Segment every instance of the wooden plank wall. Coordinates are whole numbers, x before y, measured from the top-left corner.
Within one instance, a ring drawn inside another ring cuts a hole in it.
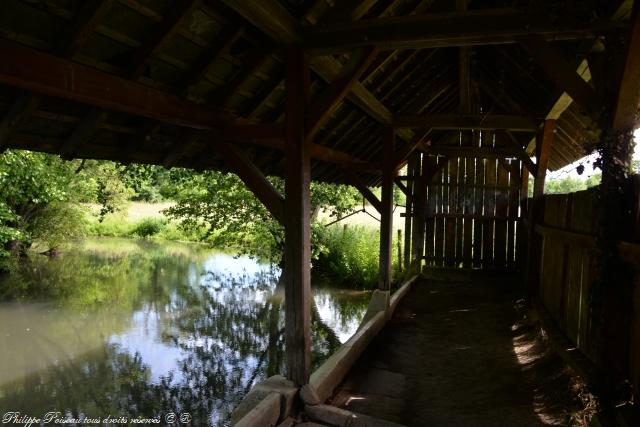
[[[539,293],[541,301],[570,340],[575,343],[584,354],[595,360],[595,343],[588,316],[590,303],[589,299],[591,284],[595,276],[593,255],[593,249],[577,245],[569,245],[564,241],[546,235],[543,239],[543,251],[540,272],[540,288]],[[544,225],[552,227],[592,235],[597,234],[597,188],[571,194],[545,196]]]
[[[591,238],[591,244],[559,238],[556,234],[543,232],[543,249],[540,271],[540,284],[539,295],[541,302],[570,341],[594,363],[597,359],[597,335],[592,327],[590,315],[591,308],[590,291],[597,274],[595,238]],[[596,235],[599,215],[598,196],[599,188],[593,188],[588,190],[570,194],[556,195],[545,195],[544,227],[551,227],[580,234],[587,237]],[[631,323],[629,376],[636,390],[640,390],[640,264],[635,264],[636,274],[633,307],[629,314]],[[640,233],[629,232],[628,240],[633,242],[640,242]],[[633,196],[638,201],[638,194]]]
[[[503,270],[513,270],[518,266],[519,252],[516,241],[517,231],[520,226],[521,210],[520,202],[522,162],[514,159],[450,158],[445,166],[434,177],[427,189],[427,196],[424,258],[427,266],[477,268]],[[493,133],[485,132],[481,137],[473,138],[477,146],[494,146]]]

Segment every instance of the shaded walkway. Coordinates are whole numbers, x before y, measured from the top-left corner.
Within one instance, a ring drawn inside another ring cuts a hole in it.
[[[575,396],[578,387],[558,357],[548,352],[533,328],[523,325],[514,305],[518,295],[515,291],[518,281],[515,277],[485,278],[461,282],[423,281],[415,284],[381,334],[373,341],[332,399],[332,404],[351,411],[410,426],[532,426],[565,424],[581,403]]]

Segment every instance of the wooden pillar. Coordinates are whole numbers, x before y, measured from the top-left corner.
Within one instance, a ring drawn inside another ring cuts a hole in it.
[[[395,140],[395,132],[393,128],[389,128],[384,140],[383,155],[383,170],[382,179],[380,236],[379,273],[378,290],[390,290],[392,263],[393,219],[393,189],[395,174],[395,170],[393,162],[394,158]]]
[[[551,145],[555,131],[555,120],[546,120],[542,130],[537,136],[536,145],[537,171],[534,175],[534,190],[533,195],[529,209],[529,231],[528,229],[529,244],[527,258],[527,293],[530,299],[538,295],[540,276],[540,266],[542,254],[542,237],[535,232],[535,225],[544,223],[544,189],[546,173]]]
[[[407,175],[409,178],[407,182],[407,190],[405,207],[405,224],[404,247],[404,263],[405,269],[409,270],[412,260],[411,256],[412,252],[411,244],[412,228],[414,221],[414,190],[416,184],[414,179],[416,175],[416,166],[419,162],[419,157],[414,155],[409,160],[407,170]]]
[[[413,216],[414,222],[412,232],[412,273],[417,274],[421,272],[422,264],[422,260],[424,256],[425,226],[426,199],[427,195],[427,175],[433,172],[428,168],[429,162],[427,156],[423,153],[421,161],[418,157],[415,167],[417,178],[414,182],[413,195],[414,193]]]
[[[297,386],[308,383],[310,372],[310,266],[311,262],[310,249],[310,158],[309,141],[305,141],[305,112],[307,107],[309,74],[308,60],[300,50],[288,56],[287,63],[286,89],[287,93],[285,129],[285,214],[284,222],[285,230],[285,327],[287,375]]]

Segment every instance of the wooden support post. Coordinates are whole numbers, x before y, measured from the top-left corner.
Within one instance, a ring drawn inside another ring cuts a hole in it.
[[[425,229],[425,215],[428,180],[425,178],[428,174],[430,175],[432,171],[428,168],[429,162],[426,155],[422,155],[422,162],[418,158],[415,167],[415,173],[419,176],[418,180],[414,182],[413,191],[413,213],[412,240],[412,260],[411,270],[412,274],[418,274],[421,270],[424,253]]]
[[[542,237],[535,233],[535,225],[544,223],[544,188],[551,143],[553,139],[555,131],[555,120],[546,120],[543,127],[542,132],[538,135],[536,145],[537,169],[534,179],[534,191],[529,210],[529,228],[528,232],[529,240],[528,256],[526,280],[527,280],[527,291],[529,298],[537,296],[538,292],[540,277],[540,265],[542,253]]]
[[[402,246],[402,230],[398,228],[397,233],[397,251],[398,269],[399,271],[403,271],[403,267]]]
[[[308,60],[300,50],[293,53],[287,58],[285,140],[285,244],[285,326],[287,377],[297,385],[303,385],[309,382],[310,370],[310,266],[311,262],[310,249],[310,152],[309,141],[305,141],[305,112],[307,107],[309,74]]]
[[[382,185],[381,204],[380,241],[379,272],[378,289],[385,291],[390,289],[392,258],[392,246],[393,236],[392,232],[393,212],[393,189],[395,173],[393,160],[394,158],[395,132],[393,128],[389,128],[385,137],[383,152],[383,166]]]
[[[611,113],[607,120],[600,145],[602,178],[600,189],[601,208],[597,243],[599,252],[599,276],[591,286],[592,316],[593,329],[599,334],[596,362],[600,381],[600,402],[605,410],[610,409],[620,401],[628,400],[632,365],[631,360],[632,329],[634,288],[637,284],[637,275],[634,268],[622,260],[618,249],[621,240],[626,239],[637,229],[637,190],[628,178],[634,146],[633,132],[638,120],[638,105],[640,101],[640,83],[638,79],[640,72],[640,1],[633,4],[626,41],[619,72],[610,95]],[[634,398],[635,404],[635,426],[640,416],[640,406]]]

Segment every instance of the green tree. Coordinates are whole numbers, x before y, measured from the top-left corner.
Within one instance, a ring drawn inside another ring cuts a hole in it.
[[[8,250],[18,255],[28,249],[34,239],[40,239],[52,246],[62,240],[64,235],[73,235],[78,226],[77,220],[82,218],[77,202],[87,194],[88,187],[85,181],[75,177],[74,164],[62,160],[57,156],[21,151],[9,150],[0,157],[0,186],[3,190],[0,196],[0,215],[2,222],[0,229],[0,245],[3,249],[2,255],[7,255]]]
[[[269,257],[271,261],[282,263],[284,236],[283,228],[236,175],[211,171],[198,173],[178,169],[172,171],[172,180],[177,187],[176,205],[166,210],[167,215],[181,222],[181,226],[193,231],[198,231],[201,239],[220,244],[237,246],[244,252]],[[357,190],[349,186],[321,183],[311,183],[311,200],[312,222],[316,222],[320,209],[327,209],[332,217],[338,217],[354,210],[359,201]],[[282,192],[284,187],[283,180],[276,178],[269,178],[275,187]],[[323,249],[315,246],[316,252]]]
[[[133,192],[123,183],[115,163],[102,161],[66,161],[55,155],[18,150],[8,150],[0,156],[0,229],[0,258],[6,258],[9,254],[22,255],[37,241],[45,245],[52,255],[65,241],[82,235],[86,224],[86,211],[83,204],[88,202],[101,204],[100,216],[123,209]]]

